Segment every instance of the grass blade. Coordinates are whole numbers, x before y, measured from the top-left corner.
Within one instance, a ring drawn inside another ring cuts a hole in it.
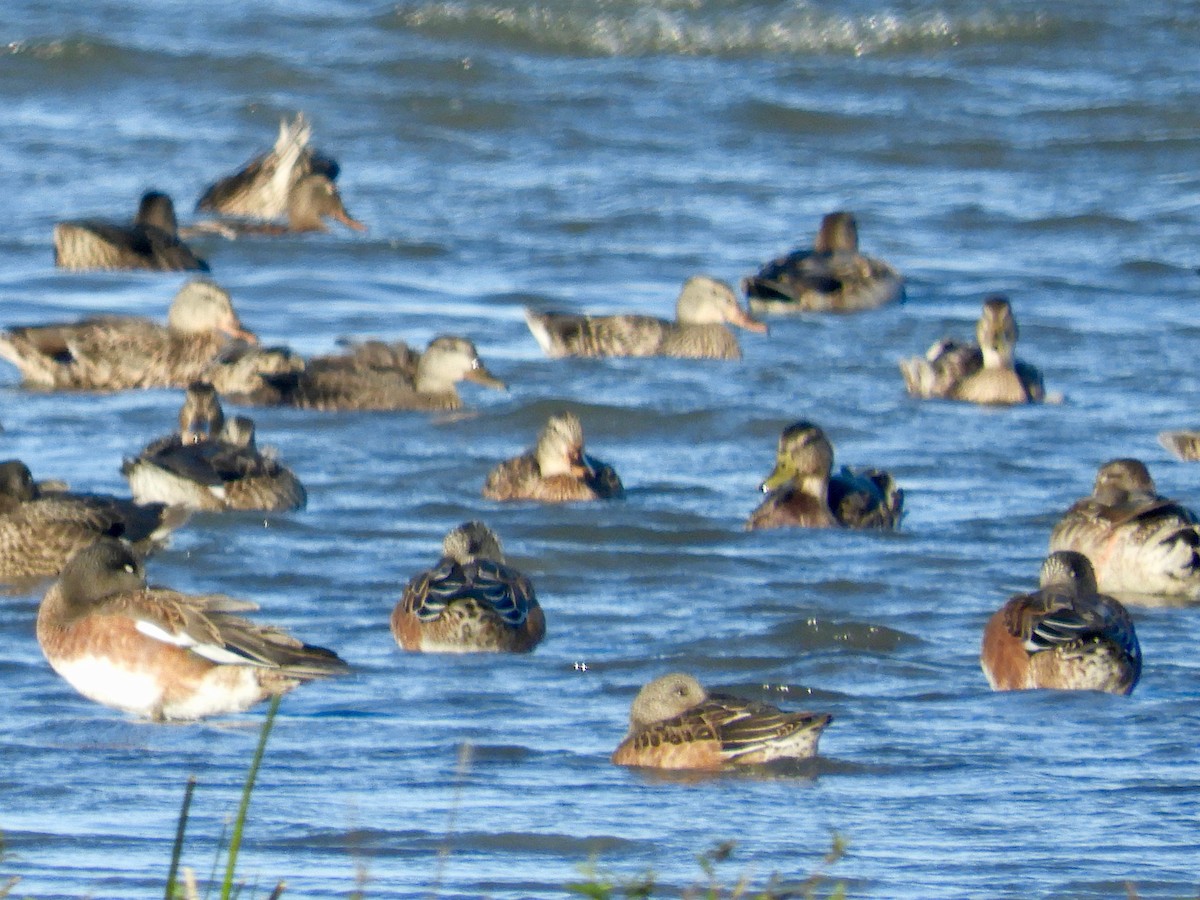
[[[246,818],[258,771],[265,751],[265,747],[280,703],[280,695],[276,694],[272,697],[247,777],[227,852],[227,862],[225,876],[222,886],[221,900],[230,900],[237,860]]]

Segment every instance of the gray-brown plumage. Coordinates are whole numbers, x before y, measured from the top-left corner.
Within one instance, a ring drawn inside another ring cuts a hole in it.
[[[809,311],[847,312],[875,308],[904,298],[904,280],[888,263],[859,254],[857,224],[853,213],[841,211],[828,214],[823,219],[813,247],[796,251],[767,263],[756,275],[744,279],[742,285],[752,311],[759,313],[793,313]]]
[[[1049,551],[1068,550],[1086,554],[1094,568],[1100,591],[1121,595],[1152,595],[1200,600],[1200,521],[1190,509],[1158,494],[1153,480],[1144,464],[1138,460],[1125,458],[1107,461],[1099,468],[1091,495],[1076,501],[1055,526],[1049,539]]]
[[[35,482],[27,466],[19,460],[0,461],[0,579],[11,580],[56,575],[73,554],[104,536],[123,537],[145,553],[164,544],[170,532],[187,521],[185,511],[159,503],[145,504],[106,495],[73,493],[64,489],[49,489]]]
[[[488,474],[483,491],[484,498],[501,501],[534,500],[545,502],[566,502],[616,498],[623,496],[623,485],[612,467],[584,453],[582,425],[574,414],[566,412],[550,417],[540,434],[534,449],[499,464]]]
[[[277,628],[255,624],[235,614],[256,609],[256,604],[221,595],[191,595],[165,588],[147,585],[141,561],[119,542],[106,537],[73,556],[43,599],[38,612],[36,637],[51,667],[83,695],[96,702],[154,720],[189,720],[241,711],[266,698],[289,691],[301,682],[348,671],[346,664],[332,651],[305,644]]]
[[[832,474],[833,448],[822,429],[809,421],[800,421],[787,427],[780,436],[775,467],[760,487],[767,496],[749,518],[746,525],[747,530],[782,527],[840,527],[894,529],[899,526],[903,511],[903,492],[887,472],[876,469],[851,470],[843,467],[839,473]]]
[[[207,188],[198,202],[197,209],[229,216],[267,221],[281,219],[287,216],[296,185],[308,175],[319,175],[332,184],[339,174],[339,166],[334,160],[310,149],[311,127],[301,112],[291,123],[281,119],[277,141],[271,150],[255,157],[233,174],[222,178]]]
[[[349,354],[311,359],[301,371],[263,377],[263,389],[251,397],[257,402],[321,410],[406,410],[445,411],[461,409],[463,403],[455,385],[463,380],[497,389],[504,389],[505,384],[491,374],[480,359],[474,344],[465,338],[443,336],[434,339],[420,357],[413,372],[408,358],[398,355],[388,362],[368,352],[355,348]]]
[[[733,765],[755,765],[782,759],[802,760],[815,756],[820,735],[832,719],[831,715],[805,712],[788,713],[770,705],[726,695],[707,692],[693,676],[675,672],[650,682],[640,690],[631,707],[629,732],[611,757],[616,765],[677,769],[715,770]]]
[[[1036,368],[1015,358],[1015,347],[1018,331],[1009,300],[999,295],[986,298],[976,330],[978,344],[968,345],[947,338],[934,343],[924,357],[915,357],[901,361],[900,367],[909,394],[921,398],[945,398],[981,404],[1002,405],[1041,402],[1046,398],[1042,375]]]
[[[75,323],[11,328],[0,335],[0,356],[19,368],[25,386],[43,389],[118,390],[136,388],[172,387],[183,388],[200,377],[225,348],[228,339],[255,342],[255,336],[241,326],[228,293],[208,279],[193,279],[182,286],[172,301],[165,326],[141,317],[109,316],[85,319]]]
[[[172,200],[166,195],[152,190],[142,197],[136,217],[129,223],[117,223],[95,219],[64,221],[56,224],[53,233],[55,265],[70,270],[104,270],[209,271],[207,263],[198,257],[180,240]]]
[[[985,629],[981,647],[981,666],[993,690],[1016,690],[1042,688],[1065,690],[1095,690],[1118,694],[1130,694],[1140,677],[1142,656],[1133,621],[1123,606],[1115,599],[1098,593],[1094,571],[1087,557],[1076,552],[1060,551],[1050,554],[1042,565],[1039,591],[1013,597],[991,617]]]
[[[677,300],[675,322],[643,315],[590,316],[561,313],[537,313],[527,308],[525,315],[530,330],[547,355],[553,358],[576,356],[592,357],[615,356],[645,357],[660,356],[687,358],[741,359],[741,352],[736,338],[725,323],[730,323],[751,331],[766,333],[766,326],[750,317],[741,307],[733,290],[728,284],[707,276],[695,276],[686,281]]]
[[[506,562],[496,533],[478,520],[462,524],[447,534],[443,544],[443,555],[435,567],[412,578],[391,615],[391,630],[398,644],[406,650],[433,652],[529,652],[545,637],[545,620],[529,579]]]
[[[224,219],[198,222],[186,230],[186,234],[203,233],[214,233],[230,239],[245,235],[277,235],[329,231],[325,219],[332,219],[356,231],[367,231],[366,226],[349,214],[333,181],[321,174],[310,174],[304,176],[291,187],[287,200],[285,220],[281,222],[237,219]]]
[[[304,508],[307,493],[298,478],[275,458],[273,451],[259,449],[255,443],[254,423],[246,416],[225,420],[215,390],[205,382],[190,385],[180,413],[180,432],[153,441],[135,458],[125,460],[121,470],[129,482],[135,499],[141,502],[159,502],[207,511],[248,510],[277,512]]]

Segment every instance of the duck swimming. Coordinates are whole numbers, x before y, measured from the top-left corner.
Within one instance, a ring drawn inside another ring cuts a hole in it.
[[[324,219],[333,219],[356,231],[367,231],[366,225],[350,216],[334,183],[326,176],[314,173],[304,176],[289,189],[286,208],[286,220],[282,222],[230,219],[197,222],[186,233],[215,233],[228,238],[235,238],[242,235],[277,235],[329,231]]]
[[[186,521],[186,512],[158,503],[142,504],[108,495],[72,493],[61,482],[53,487],[35,482],[28,467],[19,460],[0,461],[0,579],[13,580],[57,575],[72,555],[104,536],[122,537],[146,553],[165,544],[170,533]]]
[[[933,344],[924,357],[914,357],[901,362],[900,367],[909,394],[922,399],[942,398],[989,405],[1010,405],[1045,401],[1046,397],[1041,373],[1034,367],[1015,358],[1015,346],[1018,334],[1010,303],[1006,297],[996,295],[986,299],[976,329],[978,345],[966,345],[947,338]]]
[[[303,682],[349,671],[345,662],[332,651],[301,642],[280,629],[251,622],[235,614],[257,609],[256,604],[219,594],[195,595],[147,584],[143,563],[120,542],[107,537],[74,555],[39,605],[36,629],[38,642],[50,666],[80,693],[92,701],[154,721],[186,721],[239,712],[267,698],[285,693]]]
[[[171,303],[165,327],[142,317],[120,316],[93,317],[72,324],[13,327],[0,334],[0,356],[19,368],[25,386],[53,390],[95,390],[110,391],[135,388],[184,387],[199,378],[225,348],[228,339],[256,343],[254,334],[244,329],[234,310],[229,294],[209,279],[193,279],[182,286]]]
[[[53,231],[54,259],[57,267],[75,271],[99,270],[210,271],[207,263],[198,257],[180,240],[173,203],[168,195],[151,190],[142,196],[135,219],[129,223],[116,223],[95,219],[64,221],[56,224]]]
[[[151,443],[135,458],[125,460],[122,469],[137,502],[159,502],[207,511],[248,510],[275,512],[304,508],[306,491],[297,477],[270,453],[256,448],[254,422],[245,416],[225,420],[216,391],[208,383],[198,382],[188,387],[180,414],[180,431]]]
[[[888,473],[877,469],[851,470],[844,467],[836,475],[832,474],[833,448],[822,429],[813,423],[802,420],[787,427],[780,435],[775,467],[760,487],[768,496],[750,516],[746,525],[747,530],[783,527],[827,528],[834,527],[893,529],[898,527],[902,516],[903,492]]]
[[[506,564],[498,537],[484,523],[472,520],[448,532],[443,543],[443,555],[435,567],[412,578],[391,615],[391,631],[398,644],[405,650],[431,652],[529,652],[544,638],[545,620],[528,577]]]
[[[347,354],[310,359],[299,371],[262,375],[260,389],[249,395],[253,402],[269,405],[284,405],[317,410],[450,411],[461,409],[463,404],[455,386],[462,380],[503,391],[505,384],[491,374],[480,359],[474,343],[462,337],[442,336],[433,339],[412,368],[410,357],[394,357],[389,363],[356,348]]]
[[[801,712],[789,713],[767,704],[706,691],[694,677],[680,672],[660,677],[641,688],[631,707],[629,732],[610,758],[615,765],[675,769],[717,770],[731,766],[756,765],[782,759],[801,760],[816,756],[819,738],[833,718],[827,714]]]
[[[724,323],[730,323],[750,331],[766,333],[766,326],[750,317],[741,307],[732,288],[726,283],[707,276],[694,276],[686,281],[677,300],[675,322],[642,315],[589,316],[560,313],[538,313],[526,308],[526,320],[537,341],[549,357],[660,356],[684,358],[741,359],[741,352],[736,338]]]
[[[758,313],[793,313],[813,311],[847,312],[875,308],[904,298],[904,280],[888,263],[859,254],[857,222],[852,212],[840,211],[824,216],[812,248],[798,250],[767,263],[756,275],[744,279],[742,285],[752,311]]]
[[[546,502],[567,502],[617,498],[623,496],[623,485],[612,467],[584,453],[582,425],[574,414],[565,412],[550,417],[540,434],[534,449],[497,465],[488,475],[483,490],[484,498],[498,501],[531,500]]]
[[[1055,526],[1049,541],[1049,551],[1067,550],[1084,554],[1091,561],[1100,591],[1127,598],[1147,595],[1200,600],[1200,525],[1194,512],[1179,503],[1160,496],[1146,466],[1137,459],[1124,458],[1107,461],[1099,468],[1091,495],[1076,501]]]
[[[308,175],[320,176],[332,185],[341,170],[334,160],[310,149],[311,126],[303,114],[298,114],[291,123],[281,120],[277,139],[272,150],[257,156],[236,172],[217,181],[206,189],[197,204],[197,210],[246,219],[268,221],[282,219],[288,216],[296,185]]]
[[[988,620],[981,643],[981,666],[993,690],[1018,690],[1044,688],[1064,690],[1093,690],[1125,695],[1132,691],[1140,676],[1143,659],[1132,620],[1125,608],[1115,599],[1098,593],[1094,571],[1087,557],[1075,552],[1059,551],[1049,554],[1041,569],[1038,591],[1013,597]]]

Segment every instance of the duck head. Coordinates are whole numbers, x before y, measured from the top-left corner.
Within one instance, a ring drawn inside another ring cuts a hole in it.
[[[180,334],[201,334],[219,332],[231,338],[257,344],[257,337],[243,327],[233,308],[230,295],[213,281],[205,278],[195,278],[184,284],[172,301],[167,320],[168,328]]]
[[[1057,588],[1068,588],[1083,596],[1089,596],[1097,593],[1097,584],[1094,570],[1088,558],[1083,554],[1072,551],[1056,551],[1048,556],[1041,566],[1039,584],[1042,589]]]
[[[211,384],[201,381],[197,381],[188,386],[179,415],[179,432],[183,444],[192,444],[216,438],[221,431],[224,424],[224,417],[217,393]]]
[[[682,673],[670,673],[648,683],[640,689],[631,706],[630,721],[632,729],[637,730],[673,718],[704,702],[709,695],[693,676]]]
[[[858,252],[858,236],[856,220],[853,213],[846,211],[837,211],[824,216],[814,242],[814,251],[821,253],[847,253],[854,254]]]
[[[756,333],[766,333],[768,329],[765,324],[753,318],[742,308],[732,287],[727,283],[708,276],[701,275],[689,278],[684,284],[676,304],[676,319],[679,324],[700,325],[729,323]]]
[[[445,393],[453,390],[456,383],[465,380],[496,389],[505,390],[506,385],[490,373],[479,358],[474,343],[464,338],[443,336],[433,339],[418,362],[416,376],[416,389],[423,393]]]
[[[325,231],[324,218],[331,218],[356,231],[367,231],[367,226],[350,216],[333,181],[324,174],[315,173],[304,176],[289,191],[287,207],[290,231]]]
[[[451,558],[461,565],[466,565],[481,559],[501,563],[505,562],[499,539],[489,527],[480,521],[470,521],[458,526],[447,534],[443,543],[444,556]]]
[[[1018,331],[1009,300],[1000,294],[985,299],[983,306],[981,316],[977,323],[976,334],[986,368],[1012,368]]]
[[[539,436],[535,450],[539,470],[544,478],[565,475],[578,479],[594,478],[594,470],[588,461],[583,448],[583,435],[581,423],[575,415],[568,411],[550,417]]]
[[[775,467],[760,488],[765,494],[790,484],[808,493],[824,498],[826,493],[833,462],[833,448],[825,434],[819,426],[807,421],[800,421],[785,428],[779,439]]]

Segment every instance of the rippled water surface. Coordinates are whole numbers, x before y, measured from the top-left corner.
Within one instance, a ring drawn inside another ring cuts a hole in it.
[[[198,515],[149,566],[156,582],[256,599],[268,617],[353,662],[352,677],[307,686],[284,699],[255,795],[239,871],[262,897],[282,878],[291,897],[348,895],[361,874],[368,897],[555,897],[591,858],[603,871],[683,889],[701,878],[694,854],[736,839],[727,877],[803,879],[839,832],[851,847],[829,873],[857,897],[1127,897],[1190,897],[1200,881],[1197,609],[1135,608],[1147,668],[1133,697],[990,693],[976,662],[983,621],[1009,594],[1032,588],[1055,516],[1089,488],[1097,463],[1118,455],[1144,458],[1166,494],[1200,504],[1199,467],[1173,461],[1154,439],[1158,429],[1196,425],[1200,203],[1200,12],[1188,3],[1037,0],[818,3],[691,0],[207,3],[12,1],[0,13],[0,159],[7,187],[0,241],[0,325],[60,320],[108,310],[163,317],[178,276],[56,273],[49,233],[56,218],[126,214],[149,186],[172,193],[185,220],[202,187],[271,143],[280,118],[303,109],[314,122],[314,144],[340,160],[343,198],[370,233],[198,244],[247,323],[269,342],[326,353],[343,334],[425,342],[441,332],[468,335],[510,391],[464,389],[470,413],[453,416],[253,410],[260,434],[308,484],[309,509],[283,517]],[[48,669],[32,635],[38,592],[1,601],[0,874],[19,875],[21,897],[160,897],[185,779],[199,778],[185,860],[206,878],[239,792],[263,713],[189,726],[144,725],[82,699]],[[907,274],[908,303],[855,316],[773,320],[770,336],[742,335],[742,362],[545,360],[522,321],[523,306],[670,313],[680,282],[701,271],[735,282],[767,259],[810,240],[821,214],[842,207],[858,213],[862,246]],[[820,759],[796,772],[664,780],[609,765],[637,686],[671,669],[774,703],[833,712]],[[445,530],[472,516],[487,520],[535,583],[548,619],[548,640],[528,658],[425,658],[396,649],[386,619],[406,580],[436,559]],[[165,390],[105,396],[27,394],[7,364],[0,372],[3,453],[81,488],[121,492],[120,459],[172,425],[180,397]],[[898,535],[742,531],[782,426],[806,416],[827,428],[842,463],[888,467],[907,492],[905,527]],[[969,336],[985,293],[1008,292],[1021,326],[1020,355],[1041,367],[1062,405],[990,411],[906,398],[895,362],[947,333]],[[557,508],[482,501],[479,490],[491,465],[529,445],[547,416],[565,407],[580,414],[592,454],[615,465],[629,489],[624,502]]]

